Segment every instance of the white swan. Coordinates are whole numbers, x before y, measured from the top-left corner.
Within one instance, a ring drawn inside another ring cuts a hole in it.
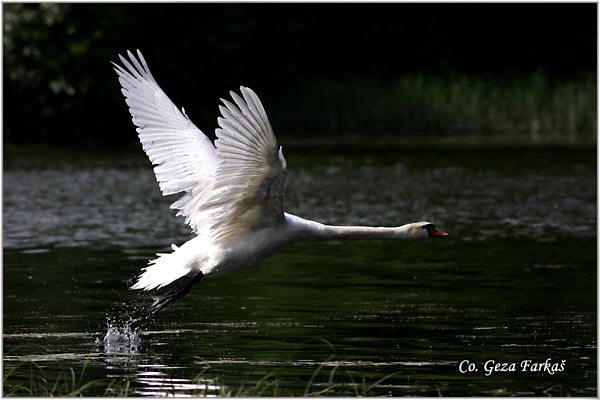
[[[257,263],[283,248],[297,242],[346,238],[375,239],[411,239],[448,237],[446,233],[436,230],[435,225],[428,222],[418,222],[395,227],[329,226],[283,212],[283,190],[287,169],[286,161],[274,135],[263,106],[255,93],[248,88],[240,87],[243,98],[231,91],[234,104],[222,99],[225,106],[220,106],[221,115],[214,144],[191,122],[183,108],[180,112],[155,81],[139,49],[137,58],[128,50],[129,60],[119,55],[124,67],[113,63],[143,148],[153,165],[155,174],[163,195],[185,193],[170,206],[186,218],[186,222],[197,236],[179,247],[172,245],[174,251],[151,261],[132,288],[148,290],[162,287],[188,274],[193,274],[193,278],[183,287],[155,297],[149,311],[156,312],[172,301],[181,298],[205,275],[231,271]]]

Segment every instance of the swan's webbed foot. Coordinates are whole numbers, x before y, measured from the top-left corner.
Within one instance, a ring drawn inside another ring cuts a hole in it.
[[[165,307],[170,303],[183,297],[189,292],[192,287],[202,279],[203,275],[200,271],[184,286],[179,289],[175,290],[171,290],[165,293],[157,295],[153,297],[153,303],[148,307],[148,311],[153,314],[159,311]]]
[[[166,306],[171,302],[178,299],[178,290],[172,290],[163,294],[157,295],[153,297],[153,303],[148,307],[148,311],[153,314],[159,311]]]

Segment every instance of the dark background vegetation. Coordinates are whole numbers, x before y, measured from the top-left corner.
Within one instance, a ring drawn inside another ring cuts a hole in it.
[[[216,126],[218,99],[242,85],[251,87],[261,96],[277,135],[290,141],[367,140],[417,141],[421,140],[444,141],[492,140],[523,143],[596,143],[596,4],[235,4],[3,4],[4,143],[97,144],[133,144],[137,139],[110,62],[118,60],[117,54],[140,48],[159,83],[177,105],[185,107],[192,120],[209,136]]]

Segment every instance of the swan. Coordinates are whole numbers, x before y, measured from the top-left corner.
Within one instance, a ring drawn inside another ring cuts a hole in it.
[[[448,234],[436,229],[435,224],[428,222],[415,222],[396,227],[331,226],[283,212],[284,183],[287,173],[287,162],[277,142],[263,106],[254,91],[246,87],[240,87],[241,96],[231,91],[232,102],[222,99],[214,144],[188,117],[183,107],[180,111],[161,89],[151,73],[141,52],[137,49],[137,58],[127,50],[128,60],[119,54],[122,66],[112,62],[143,148],[154,167],[154,172],[163,195],[184,194],[170,206],[177,210],[196,236],[179,247],[173,244],[171,253],[160,254],[144,268],[131,289],[151,290],[161,288],[185,276],[191,276],[188,282],[180,288],[155,296],[147,311],[153,314],[173,301],[182,298],[205,276],[226,273],[255,264],[285,247],[298,242],[338,239],[407,239],[446,238]]]

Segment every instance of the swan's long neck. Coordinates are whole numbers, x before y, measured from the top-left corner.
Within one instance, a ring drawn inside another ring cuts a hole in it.
[[[319,229],[319,239],[323,240],[334,239],[404,239],[413,238],[410,234],[409,226],[391,227],[380,227],[358,226],[336,226],[319,224],[321,225],[321,229]]]
[[[427,233],[420,227],[421,223],[413,223],[404,225],[397,227],[380,227],[358,226],[337,226],[327,225],[288,214],[286,214],[286,220],[298,230],[299,234],[299,240],[324,240],[347,239],[416,239],[427,238]]]

